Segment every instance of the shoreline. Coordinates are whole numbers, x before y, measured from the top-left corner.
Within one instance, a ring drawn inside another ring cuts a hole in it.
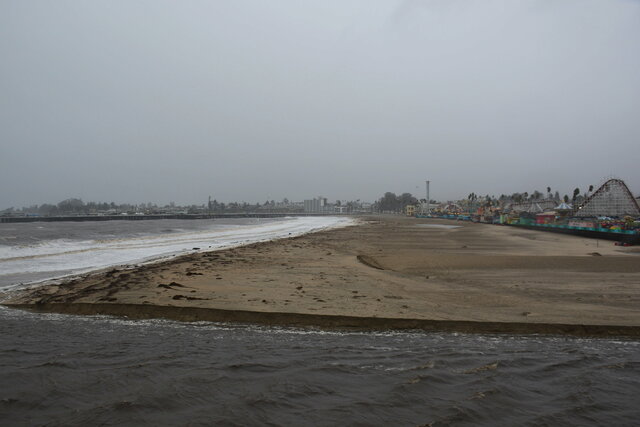
[[[318,314],[250,311],[170,306],[157,306],[134,304],[83,303],[35,304],[11,305],[9,307],[37,313],[52,313],[89,316],[102,315],[141,320],[154,319],[163,319],[184,322],[210,322],[305,328],[314,328],[332,330],[373,331],[408,331],[443,332],[473,334],[560,335],[598,338],[613,337],[640,338],[640,327],[633,326],[564,324],[544,323],[484,322],[453,320],[442,320],[399,318],[362,317]]]
[[[360,220],[356,217],[336,216],[340,221],[332,224],[313,227],[303,231],[284,231],[288,234],[282,234],[269,237],[262,237],[250,240],[239,241],[235,239],[221,244],[214,248],[210,246],[206,248],[195,247],[191,250],[184,250],[180,252],[150,255],[140,259],[127,261],[119,263],[88,268],[82,268],[74,272],[27,282],[16,283],[0,288],[0,295],[9,293],[29,291],[42,286],[55,285],[66,282],[82,280],[86,280],[114,269],[123,270],[133,270],[156,264],[168,262],[189,255],[223,251],[253,244],[274,242],[283,239],[293,238],[323,231],[327,231],[339,228],[354,226],[358,224]],[[262,217],[268,219],[296,219],[296,217],[282,216],[284,217]],[[304,217],[327,217],[330,215],[306,215]],[[229,229],[220,229],[218,233],[226,233]],[[252,218],[257,217],[245,215],[241,218]],[[0,298],[0,306],[4,300]]]
[[[14,292],[2,305],[31,311],[89,315],[104,314],[137,318],[165,318],[182,321],[196,320],[328,328],[353,328],[361,330],[417,330],[472,333],[548,334],[584,336],[640,336],[640,262],[637,249],[605,246],[592,239],[489,225],[390,216],[369,218],[355,225],[221,250],[188,254],[150,264],[107,269],[53,284]]]

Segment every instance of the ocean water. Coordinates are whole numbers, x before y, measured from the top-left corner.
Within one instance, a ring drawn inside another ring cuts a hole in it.
[[[640,419],[640,342],[619,340],[589,340],[563,337],[499,336],[423,333],[351,333],[206,323],[188,324],[166,321],[134,321],[105,317],[78,317],[52,314],[38,315],[6,309],[0,309],[0,420],[2,425],[151,425],[221,425],[414,426],[418,425],[501,426],[529,425],[634,426]]]
[[[619,339],[585,339],[562,337],[451,334],[414,332],[343,332],[211,323],[186,323],[158,320],[132,320],[109,317],[29,313],[0,306],[0,425],[14,426],[161,425],[210,425],[415,426],[419,425],[446,426],[636,426],[640,417],[640,341]],[[102,240],[123,239],[134,231],[143,239],[165,234],[211,232],[210,225],[178,224],[157,232],[156,225],[132,224],[125,234],[116,223],[113,236]],[[34,252],[65,235],[69,241],[98,241],[108,232],[97,223],[69,235],[64,227],[31,245]],[[237,243],[229,226],[234,226],[238,232],[248,231],[257,224],[225,224],[226,238]],[[29,242],[28,233],[19,238]],[[42,277],[38,273],[23,277]]]
[[[189,252],[224,248],[282,237],[290,237],[327,228],[351,224],[354,220],[344,217],[298,217],[281,219],[193,220],[165,220],[86,222],[34,223],[0,224],[0,289],[20,284],[80,273],[116,265],[141,263],[165,258]]]

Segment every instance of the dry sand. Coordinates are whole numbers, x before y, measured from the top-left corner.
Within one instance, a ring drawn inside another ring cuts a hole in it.
[[[224,320],[282,324],[384,328],[415,328],[472,332],[506,332],[567,333],[581,335],[640,335],[640,254],[637,247],[616,247],[612,242],[509,227],[441,220],[380,216],[360,220],[360,225],[215,252],[189,254],[166,262],[126,269],[114,269],[59,284],[24,291],[4,303],[22,308],[85,314],[99,313],[125,315],[132,317],[166,317],[182,320]]]

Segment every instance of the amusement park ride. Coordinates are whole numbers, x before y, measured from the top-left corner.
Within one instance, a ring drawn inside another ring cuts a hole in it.
[[[474,212],[470,207],[465,213],[459,205],[452,203],[442,205],[433,212],[422,210],[416,217],[432,217],[517,226],[528,228],[614,240],[623,245],[640,244],[640,206],[625,183],[619,179],[609,179],[576,207],[549,199],[529,201],[500,207],[494,206],[479,207]],[[427,196],[429,193],[429,181],[427,181]]]
[[[619,179],[610,179],[591,195],[578,207],[575,213],[575,217],[596,217],[600,216],[615,217],[619,217],[630,216],[635,218],[640,217],[640,208],[636,200],[624,182]]]

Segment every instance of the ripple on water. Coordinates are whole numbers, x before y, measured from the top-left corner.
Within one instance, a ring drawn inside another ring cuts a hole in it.
[[[56,314],[43,315],[0,309],[0,409],[7,424],[72,424],[133,423],[141,425],[199,423],[251,424],[372,425],[418,425],[431,423],[465,425],[512,425],[529,424],[632,425],[640,416],[634,397],[640,385],[639,341],[531,336],[501,336],[408,332],[344,332],[208,323],[189,324],[162,320],[129,320],[101,316],[79,317]]]

